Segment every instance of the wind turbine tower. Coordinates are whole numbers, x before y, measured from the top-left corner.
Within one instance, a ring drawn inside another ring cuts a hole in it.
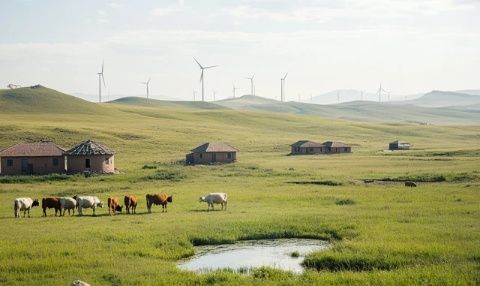
[[[145,84],[146,86],[146,98],[149,99],[149,83],[151,79],[149,77],[148,81],[144,82],[141,82],[141,84]]]
[[[383,89],[382,84],[381,82],[379,88],[377,91],[378,96],[379,98],[379,102],[381,102],[382,94],[382,92],[387,92]]]
[[[236,98],[236,90],[239,89],[234,86],[236,85],[233,85],[233,90],[232,88],[233,94],[233,98]]]
[[[217,65],[211,66],[207,66],[205,67],[203,66],[194,58],[195,61],[198,65],[201,70],[200,83],[201,81],[202,87],[202,101],[205,101],[204,92],[204,70],[212,68],[217,67]]]
[[[251,84],[251,95],[255,95],[254,86],[254,78],[255,74],[253,74],[252,77],[249,78],[248,76],[246,79],[249,79]]]
[[[105,88],[106,86],[104,78],[104,63],[102,60],[102,63],[101,72],[97,73],[99,77],[99,103],[103,102],[102,101],[102,81]]]
[[[288,72],[287,72],[284,77],[280,79],[281,81],[281,102],[285,102],[285,90],[284,92],[285,86],[285,80],[288,75]]]

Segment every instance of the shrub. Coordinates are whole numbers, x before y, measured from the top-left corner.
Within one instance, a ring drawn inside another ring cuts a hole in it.
[[[351,205],[356,204],[354,203],[356,202],[351,199],[337,199],[335,202],[336,205]]]

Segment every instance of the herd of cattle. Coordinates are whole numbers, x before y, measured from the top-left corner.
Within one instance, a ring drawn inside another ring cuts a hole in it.
[[[47,216],[47,209],[55,209],[55,216],[64,216],[67,210],[69,215],[75,215],[75,210],[78,209],[78,215],[83,215],[83,209],[91,208],[95,217],[95,209],[104,207],[102,202],[97,196],[74,196],[72,197],[48,197],[42,199],[42,204],[43,216]],[[128,195],[124,197],[124,206],[120,204],[118,197],[108,197],[107,203],[109,215],[114,215],[118,212],[122,212],[123,206],[128,214],[136,214],[136,210],[138,203],[138,198],[134,195]],[[39,199],[23,198],[16,198],[14,201],[14,213],[16,218],[20,216],[20,212],[23,211],[23,218],[27,213],[30,218],[30,210],[36,206],[40,206]],[[162,205],[162,212],[167,212],[167,204],[173,202],[173,196],[165,194],[146,194],[146,203],[148,212],[151,213],[151,207],[154,205]],[[206,202],[208,205],[207,210],[214,209],[214,204],[221,204],[222,210],[226,210],[227,204],[227,193],[211,193],[207,195],[200,197],[200,202]]]

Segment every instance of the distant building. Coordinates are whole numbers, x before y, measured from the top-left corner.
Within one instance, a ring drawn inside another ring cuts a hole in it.
[[[0,174],[5,175],[19,175],[38,174],[65,173],[65,150],[51,142],[43,141],[42,142],[26,143],[20,143],[0,151]]]
[[[406,142],[402,142],[398,140],[397,140],[390,143],[389,144],[389,150],[409,150],[410,148],[410,143]]]
[[[104,145],[91,140],[87,140],[67,151],[66,150],[67,162],[67,171],[70,173],[83,173],[84,171],[88,171],[92,173],[115,173],[114,160],[114,156],[115,152]]]
[[[326,147],[320,143],[317,143],[312,141],[306,140],[300,140],[291,145],[291,154],[319,154],[324,153],[324,149]]]
[[[291,145],[291,155],[314,154],[321,154],[344,153],[351,153],[351,146],[340,142],[331,141],[327,141],[323,143],[319,143],[307,140],[300,140]]]
[[[227,144],[223,143],[206,143],[190,151],[193,152],[186,155],[186,164],[201,164],[224,163],[228,163],[236,161],[236,155],[237,149]]]

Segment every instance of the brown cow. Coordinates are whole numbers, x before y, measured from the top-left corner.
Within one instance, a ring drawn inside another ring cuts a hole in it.
[[[135,214],[138,201],[137,197],[134,195],[129,195],[124,197],[124,202],[127,214],[130,214],[130,209],[131,209],[133,214]]]
[[[167,194],[147,194],[146,196],[147,206],[148,212],[151,213],[151,207],[153,204],[158,205],[162,205],[162,212],[167,211],[167,203],[172,203],[173,201],[173,197],[172,195],[168,196]]]
[[[57,213],[60,212],[61,207],[60,202],[60,198],[58,197],[46,197],[48,198],[43,198],[42,201],[43,216],[47,217],[46,209],[54,208],[55,210],[55,216],[57,216]]]
[[[112,213],[111,213],[113,210],[113,214],[114,216],[117,211],[120,212],[122,212],[122,206],[120,206],[118,197],[109,197],[108,200],[107,205],[108,203],[109,212],[110,216]]]

